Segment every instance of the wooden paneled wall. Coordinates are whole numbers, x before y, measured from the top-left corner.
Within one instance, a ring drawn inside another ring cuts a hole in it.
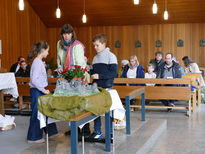
[[[187,55],[197,62],[199,66],[205,66],[205,47],[200,47],[200,39],[205,38],[205,23],[191,23],[187,24],[171,24],[149,25],[125,26],[101,26],[85,27],[81,27],[75,28],[76,33],[79,40],[85,44],[86,48],[86,55],[90,57],[91,63],[93,57],[96,53],[93,47],[92,42],[92,38],[95,34],[99,33],[103,33],[107,35],[108,41],[108,47],[115,53],[117,57],[119,62],[123,59],[128,59],[132,55],[137,55],[139,62],[145,67],[146,67],[150,59],[154,57],[154,53],[159,50],[165,53],[172,52],[177,59],[182,65],[182,57]],[[49,42],[51,46],[51,52],[54,53],[56,52],[56,43],[60,36],[60,28],[48,28]],[[184,47],[177,47],[177,40],[181,38],[184,42]],[[135,48],[135,41],[137,40],[141,41],[143,47]],[[155,47],[156,40],[162,40],[162,47]],[[118,39],[121,43],[121,48],[115,48],[115,43]]]
[[[128,59],[132,55],[137,55],[140,62],[145,68],[149,61],[149,60],[154,57],[154,53],[159,50],[163,51],[165,53],[171,51],[180,62],[181,63],[181,58],[186,55],[190,56],[195,61],[201,66],[205,67],[205,47],[200,47],[200,39],[205,38],[205,23],[188,23],[184,24],[169,24],[147,25],[125,26],[101,26],[79,27],[75,27],[75,31],[79,40],[86,45],[86,56],[90,57],[89,61],[93,62],[92,59],[96,53],[92,44],[92,37],[98,33],[103,33],[107,35],[108,41],[108,47],[110,47],[111,51],[115,53],[119,62],[123,59]],[[0,57],[2,63],[2,67],[9,69],[11,65],[17,61],[17,57],[21,55],[25,57],[27,56],[32,44],[41,40],[45,40],[49,42],[50,46],[49,56],[48,59],[52,58],[56,59],[56,44],[60,37],[61,28],[47,28],[26,0],[25,3],[25,11],[18,11],[18,0],[0,0],[0,40],[2,40],[2,47],[3,53]],[[177,40],[181,38],[184,42],[184,47],[177,47]],[[155,47],[156,40],[162,40],[162,47],[159,48]],[[142,47],[138,48],[135,48],[135,41],[138,40],[142,42]],[[118,39],[121,43],[121,48],[115,48],[115,43]]]
[[[17,62],[17,58],[21,55],[25,57],[27,57],[27,56],[32,44],[40,40],[46,40],[47,38],[47,28],[36,13],[34,11],[27,1],[25,1],[25,10],[23,11],[19,11],[18,6],[18,0],[0,0],[0,40],[2,40],[2,55],[0,55],[1,63],[2,61],[2,67],[7,68],[8,71],[10,67],[13,63]]]

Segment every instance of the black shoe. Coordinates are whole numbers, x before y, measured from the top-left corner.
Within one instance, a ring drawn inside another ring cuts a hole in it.
[[[167,112],[171,112],[173,109],[172,108],[168,108],[167,111]]]
[[[71,135],[71,131],[70,130],[66,132],[65,131],[65,136],[67,136]]]

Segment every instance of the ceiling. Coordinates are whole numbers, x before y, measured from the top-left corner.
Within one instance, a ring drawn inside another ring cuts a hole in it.
[[[167,0],[167,4],[169,15],[168,22],[163,19],[164,4],[165,6],[164,0],[156,0],[158,7],[158,14],[153,16],[152,11],[152,5],[154,0],[140,0],[140,5],[134,5],[132,0],[85,0],[86,6],[85,4],[87,19],[87,23],[85,24],[82,23],[83,7],[84,0],[60,0],[60,7],[62,14],[61,18],[59,19],[56,18],[55,13],[57,6],[57,0],[27,0],[45,24],[49,27],[61,27],[63,24],[68,23],[72,24],[73,26],[104,25],[128,25],[149,24],[172,23],[188,23],[205,22],[205,0]]]

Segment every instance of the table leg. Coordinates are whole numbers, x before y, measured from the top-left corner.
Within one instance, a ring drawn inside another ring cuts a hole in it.
[[[145,94],[144,92],[141,96],[141,120],[144,121],[145,121]]]
[[[125,100],[126,98],[126,134],[130,134],[130,101],[129,96],[126,96]]]
[[[106,152],[110,152],[110,146],[111,142],[110,133],[110,112],[109,112],[105,114],[105,140],[106,148]]]
[[[71,121],[70,124],[71,122],[71,127],[70,125],[71,131],[71,154],[78,154],[78,138],[77,125],[76,121]]]
[[[4,107],[4,97],[3,92],[4,91],[0,90],[0,115],[1,113],[4,117],[5,114]]]

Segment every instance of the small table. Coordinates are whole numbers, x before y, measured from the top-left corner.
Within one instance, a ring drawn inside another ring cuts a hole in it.
[[[115,86],[112,88],[117,90],[120,97],[121,98],[125,98],[126,102],[126,134],[130,134],[130,100],[140,95],[141,95],[141,120],[144,121],[145,121],[145,88],[143,87],[139,87],[139,88],[135,86],[131,87],[133,86]]]
[[[14,74],[15,73],[0,73],[0,114],[4,115],[5,114],[4,107],[4,94],[10,94],[14,97],[17,98],[19,96],[17,88],[16,80]]]

